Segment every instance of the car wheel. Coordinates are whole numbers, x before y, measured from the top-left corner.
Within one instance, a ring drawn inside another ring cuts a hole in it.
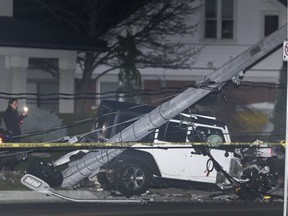
[[[139,161],[124,161],[124,162],[118,165],[116,169],[115,177],[114,181],[118,191],[124,195],[128,197],[132,196],[133,195],[139,195],[146,192],[146,191],[150,185],[151,184],[152,176],[150,169],[143,163]]]
[[[52,187],[56,186],[56,187],[61,185],[63,180],[63,177],[60,171],[56,168],[49,162],[44,161],[40,160],[36,160],[36,161],[31,162],[27,170],[28,173],[33,175],[41,179],[47,183]]]

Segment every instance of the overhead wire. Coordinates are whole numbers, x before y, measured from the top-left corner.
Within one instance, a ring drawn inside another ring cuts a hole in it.
[[[18,136],[12,137],[15,138],[21,138],[38,135],[41,134],[67,128],[78,126],[82,124],[84,124],[95,119],[96,118],[89,118],[87,119],[81,120],[70,123],[70,124],[55,126],[53,128],[43,129],[36,131],[35,131]],[[31,93],[17,93],[13,94],[9,93],[1,92],[0,93],[0,98],[4,98],[1,95],[17,96],[24,95],[43,96],[66,95],[64,96],[83,95],[104,95],[114,93],[120,93],[117,91],[114,92],[96,93],[93,93],[70,94],[64,93],[66,94],[58,93],[37,94]],[[256,86],[261,87],[278,88],[282,88],[287,87],[283,84],[275,84],[259,82],[247,82],[246,80],[246,84],[241,83],[241,86],[245,87],[253,85]],[[156,90],[141,90],[135,91],[140,93],[147,92],[151,92],[155,95],[157,95],[156,91],[161,91],[164,89],[169,89],[167,90],[173,89],[175,94],[175,90],[179,91],[180,90],[189,87],[195,87],[195,85],[188,85],[190,86],[179,87],[163,88]],[[152,104],[153,103],[169,99],[170,98],[176,96],[174,95],[167,95],[169,96],[152,101]],[[127,109],[132,109],[143,106],[147,106],[149,104],[138,104],[140,105],[135,105],[135,107],[131,107]],[[110,115],[118,113],[116,112],[113,112],[109,113],[104,114],[106,115]],[[93,133],[93,132],[94,131],[82,134],[82,136],[89,135],[87,134]],[[172,93],[169,91],[165,91],[167,92],[161,92],[161,94],[163,94]],[[109,127],[114,127],[121,124],[116,124],[118,125],[112,125]],[[123,124],[130,122],[130,121],[131,120],[123,122]],[[90,99],[90,97],[85,97],[86,99]],[[202,86],[202,88],[206,88],[204,87]],[[130,92],[126,92],[124,93],[128,93]],[[267,132],[270,133],[271,135],[271,132]],[[227,82],[229,81],[224,81]]]
[[[33,136],[40,135],[44,133],[47,133],[62,129],[69,128],[81,125],[91,121],[94,121],[96,117],[92,117],[94,118],[89,118],[81,120],[76,121],[69,124],[54,126],[52,127],[54,128],[48,128],[35,131],[31,132],[16,136],[11,137],[12,139],[17,138],[25,138]],[[114,127],[125,124],[135,121],[145,115],[146,114],[143,114],[136,117],[120,123],[111,125],[112,126],[107,126],[108,129]],[[101,130],[102,129],[98,129],[85,133],[77,135],[81,137],[79,138],[82,139],[82,137],[96,132]],[[138,108],[142,106],[146,106],[149,104],[138,104],[134,106],[127,108],[130,110],[134,110],[132,109]],[[121,112],[119,111],[115,111],[117,112],[111,112],[104,114],[98,117],[103,117],[111,115],[114,115]],[[48,142],[57,141],[60,139],[61,138],[59,138]]]
[[[90,99],[103,99],[111,97],[111,94],[117,94],[117,95],[121,94],[125,95],[122,97],[141,96],[154,96],[178,92],[190,87],[199,88],[204,88],[211,89],[210,84],[223,86],[229,82],[230,80],[216,83],[206,82],[201,82],[197,84],[187,85],[180,87],[164,87],[157,89],[146,89],[142,90],[124,91],[112,91],[97,93],[93,93],[89,92],[85,93],[44,93],[46,94],[40,93],[14,93],[0,92],[0,98],[6,99],[10,99],[12,97],[16,97],[19,99],[40,100],[56,100],[60,99],[67,100]],[[261,87],[277,89],[287,88],[285,83],[278,84],[280,83],[255,82],[249,81],[244,81],[237,87]]]
[[[132,122],[133,122],[139,119],[145,115],[147,114],[145,113],[143,114],[141,114],[136,117],[133,118],[122,122],[120,123],[115,124],[105,127],[108,129],[122,125]],[[133,111],[133,109],[140,108],[145,106],[149,106],[152,104],[147,104],[148,103],[144,104],[136,104],[133,106],[127,108],[127,110]],[[86,133],[81,134],[77,135],[81,137],[79,139],[80,141],[83,137],[93,133],[101,131],[102,130],[101,128],[99,129],[93,130]],[[100,116],[97,117],[99,118],[112,115],[115,115],[122,112],[120,111],[113,111],[115,112],[110,112],[103,114]],[[174,95],[169,95],[171,96],[167,96],[167,97],[155,100],[153,101],[156,102],[156,101],[158,102],[161,100],[167,99],[168,98],[176,96]],[[95,120],[96,119],[96,115],[93,119],[91,120]],[[51,142],[58,140],[57,138],[56,140],[48,141]],[[92,118],[90,118],[88,119],[87,118],[86,121],[88,120]],[[151,109],[153,108],[151,105]],[[85,119],[83,120],[84,121],[85,121]]]

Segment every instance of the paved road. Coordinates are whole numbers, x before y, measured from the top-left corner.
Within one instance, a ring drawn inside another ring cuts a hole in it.
[[[283,216],[283,203],[276,203],[272,204],[264,203],[231,203],[219,204],[190,203],[184,203],[180,202],[166,203],[138,204],[102,204],[59,202],[54,203],[18,203],[0,204],[0,215],[7,216],[53,216],[120,216],[157,216],[162,215],[168,216],[177,215],[186,216],[190,215],[203,216],[251,216]]]

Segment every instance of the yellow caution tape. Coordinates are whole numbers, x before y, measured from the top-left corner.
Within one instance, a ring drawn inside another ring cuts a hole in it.
[[[195,143],[196,142],[190,143],[185,142],[179,143],[140,143],[136,142],[118,143],[97,143],[99,142],[91,143],[70,143],[66,142],[68,143],[0,143],[0,149],[9,148],[49,148],[72,147],[86,147],[111,148],[116,147],[114,148],[125,147],[133,147],[138,148],[153,147],[157,148],[158,147],[164,147],[171,148],[175,147],[182,148],[193,146],[200,145],[211,147],[233,147],[240,146],[263,147],[267,147],[275,145],[279,145],[285,147],[287,142],[283,143],[284,142],[276,143],[249,143],[245,142],[225,143],[205,143],[201,142]]]

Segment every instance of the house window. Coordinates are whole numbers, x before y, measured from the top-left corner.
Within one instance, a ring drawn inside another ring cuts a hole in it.
[[[118,100],[118,96],[119,96],[117,91],[118,91],[119,86],[118,82],[108,82],[102,81],[100,85],[100,87],[101,97],[98,97],[102,99],[113,100]]]
[[[43,109],[56,113],[58,113],[59,107],[59,102],[57,93],[59,92],[59,84],[57,83],[48,83],[38,82],[32,81],[34,82],[28,82],[27,85],[27,92],[32,93],[27,100],[27,104],[30,108],[37,107],[41,109]],[[54,95],[49,96],[50,92],[51,93],[55,94]]]
[[[278,29],[279,25],[279,19],[278,15],[265,15],[264,26],[264,35],[265,37],[269,35]]]
[[[205,30],[204,34],[205,38],[226,39],[232,39],[233,37],[234,22],[233,18],[234,14],[233,12],[234,4],[233,0],[205,0]]]

